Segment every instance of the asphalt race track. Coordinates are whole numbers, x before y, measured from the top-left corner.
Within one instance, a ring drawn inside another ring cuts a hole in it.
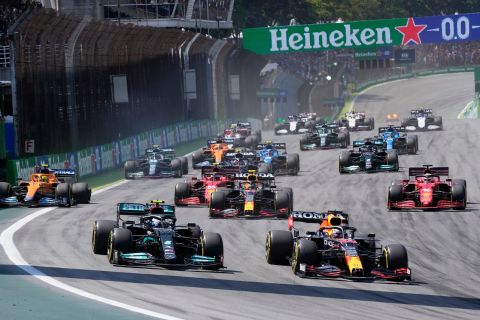
[[[478,230],[480,226],[480,185],[479,161],[480,122],[476,120],[457,120],[457,115],[473,97],[473,74],[451,74],[398,81],[370,89],[356,100],[355,109],[374,115],[377,128],[389,112],[396,112],[402,117],[407,116],[411,108],[425,106],[443,115],[444,132],[419,133],[419,155],[400,156],[401,168],[425,164],[449,166],[452,178],[466,178],[468,186],[468,210],[427,212],[415,211],[389,212],[386,208],[387,185],[406,173],[338,175],[338,150],[301,152],[301,171],[298,177],[281,177],[276,180],[279,186],[293,185],[296,210],[343,209],[351,214],[351,224],[364,233],[375,233],[383,244],[402,243],[407,247],[414,281],[410,283],[358,282],[334,280],[302,279],[294,276],[289,266],[272,266],[265,263],[264,242],[268,229],[287,229],[286,220],[209,220],[206,208],[178,208],[179,223],[198,222],[204,230],[222,233],[224,241],[226,270],[222,272],[194,271],[175,271],[151,268],[112,267],[105,256],[93,255],[91,248],[91,233],[93,221],[97,219],[114,219],[116,202],[146,202],[152,199],[162,199],[172,203],[175,179],[132,181],[93,197],[92,204],[70,209],[57,209],[33,221],[16,233],[14,240],[26,261],[48,275],[77,288],[141,308],[185,319],[367,319],[480,319],[480,238]],[[273,137],[265,132],[264,137],[286,142],[289,152],[299,152],[299,136]],[[352,134],[352,139],[373,135],[374,131]]]

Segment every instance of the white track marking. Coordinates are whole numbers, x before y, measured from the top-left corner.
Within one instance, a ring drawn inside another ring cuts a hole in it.
[[[29,274],[42,281],[52,286],[79,296],[99,302],[158,319],[169,320],[183,320],[183,319],[137,307],[114,300],[93,294],[66,284],[52,277],[47,275],[36,268],[27,263],[16,247],[13,239],[16,232],[35,219],[44,215],[56,209],[55,207],[50,207],[39,210],[19,220],[2,232],[0,236],[0,243],[10,261]],[[111,189],[127,182],[125,179],[119,182],[92,193],[95,195]]]

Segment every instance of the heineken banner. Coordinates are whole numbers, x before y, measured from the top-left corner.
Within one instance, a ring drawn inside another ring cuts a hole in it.
[[[306,25],[280,26],[265,28],[243,29],[243,48],[259,54],[268,54],[307,51],[332,50],[345,48],[350,49],[372,48],[384,46],[425,44],[432,43],[480,40],[480,13],[472,13],[455,15],[392,19],[386,20],[356,21],[352,22]]]

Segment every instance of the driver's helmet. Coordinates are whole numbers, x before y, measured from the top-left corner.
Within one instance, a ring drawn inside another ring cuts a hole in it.
[[[243,186],[244,190],[250,190],[252,188],[252,184],[249,182],[245,182]]]
[[[431,182],[432,180],[432,174],[430,173],[425,173],[424,178],[425,176],[425,182]]]
[[[331,238],[341,238],[342,236],[342,231],[338,229],[332,229],[332,231],[330,235]]]
[[[41,182],[48,182],[48,177],[46,175],[42,175],[40,179],[41,179]]]
[[[155,227],[160,227],[162,223],[162,220],[157,218],[152,218],[151,221],[151,226],[157,228]]]

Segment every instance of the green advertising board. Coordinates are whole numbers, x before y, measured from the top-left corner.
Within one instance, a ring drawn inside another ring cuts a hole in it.
[[[310,51],[346,49],[373,49],[382,46],[417,45],[421,44],[480,40],[480,29],[477,24],[480,19],[480,13],[470,13],[445,16],[417,17],[377,20],[304,25],[276,26],[265,28],[251,28],[242,30],[244,48],[258,54],[267,54]]]

